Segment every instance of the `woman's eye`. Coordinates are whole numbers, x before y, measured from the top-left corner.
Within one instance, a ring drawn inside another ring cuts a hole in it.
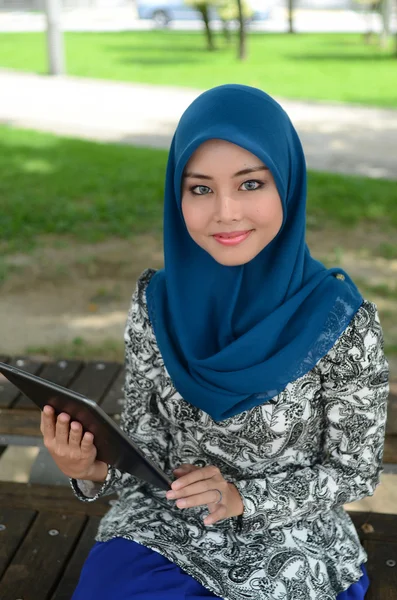
[[[209,193],[210,189],[210,188],[206,186],[199,185],[192,188],[191,189],[192,193],[196,195],[205,195]]]
[[[250,180],[243,183],[242,186],[246,186],[246,191],[251,191],[261,188],[259,187],[263,187],[263,183],[256,180]]]

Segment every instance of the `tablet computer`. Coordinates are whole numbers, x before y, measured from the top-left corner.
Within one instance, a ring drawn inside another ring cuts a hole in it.
[[[97,403],[80,394],[22,370],[0,362],[0,372],[42,410],[46,404],[53,407],[57,415],[64,412],[71,416],[71,420],[80,422],[84,431],[91,432],[94,436],[94,444],[97,449],[97,459],[109,464],[159,488],[166,490],[170,489],[172,482],[164,472],[140,450],[137,446],[104,411]]]

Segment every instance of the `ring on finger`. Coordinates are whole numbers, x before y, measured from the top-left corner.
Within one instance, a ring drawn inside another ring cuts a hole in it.
[[[218,501],[214,502],[214,504],[218,504],[222,502],[223,496],[223,495],[221,491],[222,490],[220,490],[216,488],[216,489],[212,490],[218,492],[220,496]]]

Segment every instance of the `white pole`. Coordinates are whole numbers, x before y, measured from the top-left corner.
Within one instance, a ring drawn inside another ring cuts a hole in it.
[[[63,35],[61,29],[61,0],[45,0],[45,4],[47,24],[47,43],[48,51],[49,73],[52,75],[62,75],[65,71],[65,61],[64,54]]]

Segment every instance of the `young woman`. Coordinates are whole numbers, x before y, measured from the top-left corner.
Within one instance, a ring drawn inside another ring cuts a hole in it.
[[[42,428],[45,442],[61,470],[69,476],[76,496],[86,502],[117,490],[119,498],[101,521],[95,544],[86,561],[72,600],[108,599],[177,600],[209,597],[230,600],[362,600],[368,588],[367,556],[343,504],[374,494],[382,468],[388,389],[388,364],[383,351],[383,337],[376,305],[363,299],[349,276],[339,268],[327,269],[310,255],[305,239],[306,171],[304,155],[298,136],[283,108],[261,90],[239,85],[222,85],[200,95],[183,114],[171,144],[165,184],[164,240],[165,269],[144,271],[137,284],[125,328],[126,362],[125,403],[120,426],[175,482],[167,493],[95,459],[95,441],[64,413],[56,421],[50,406],[43,413]]]

